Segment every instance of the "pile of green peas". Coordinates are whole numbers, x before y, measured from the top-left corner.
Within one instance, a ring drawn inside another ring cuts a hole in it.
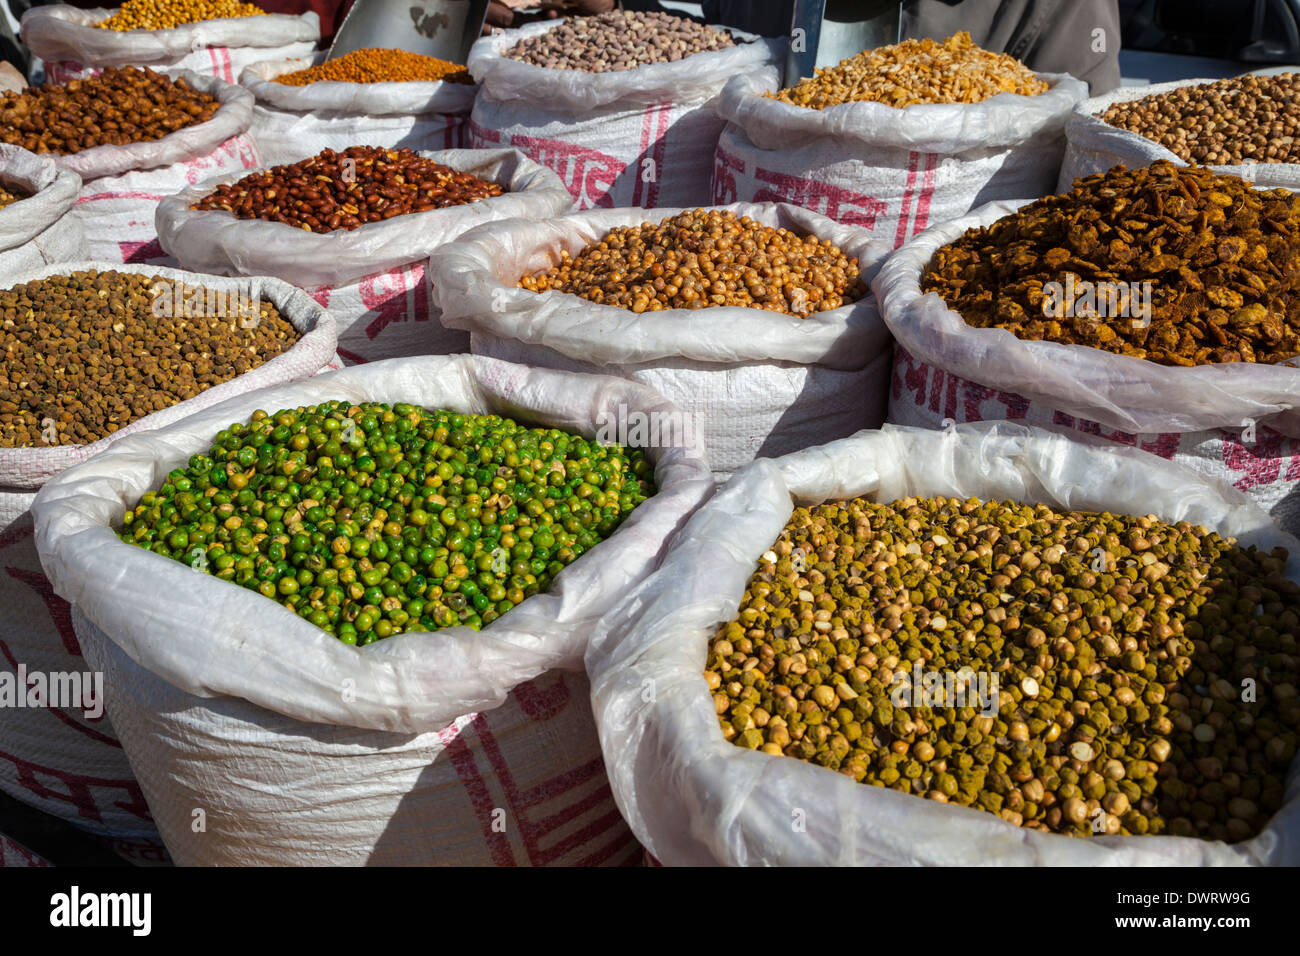
[[[410,405],[334,401],[271,413],[255,411],[247,424],[233,424],[219,432],[207,453],[194,456],[125,514],[120,538],[271,598],[347,644],[364,645],[395,634],[464,625],[478,630],[549,585],[560,571],[613,532],[633,509],[655,492],[652,465],[641,450],[601,444],[564,431],[530,427],[496,415],[474,415]]]

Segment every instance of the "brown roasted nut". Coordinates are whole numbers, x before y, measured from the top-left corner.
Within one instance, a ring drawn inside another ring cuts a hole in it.
[[[595,302],[638,312],[729,306],[764,309],[803,317],[854,302],[866,294],[856,259],[847,257],[832,243],[759,223],[723,210],[689,210],[659,222],[615,229],[574,256],[562,251],[560,263],[547,272],[521,278],[519,286],[534,292],[559,291],[572,293]]]
[[[232,184],[221,185],[190,207],[199,210],[224,210],[242,219],[257,219],[278,222],[316,233],[354,229],[366,223],[382,221],[402,215],[460,205],[503,194],[502,186],[424,158],[411,150],[355,146],[340,153],[327,149],[308,159],[255,172]]]
[[[1184,87],[1130,101],[1115,103],[1099,116],[1105,123],[1139,134],[1160,144],[1186,162],[1208,165],[1234,165],[1248,163],[1300,163],[1300,74],[1288,73],[1274,76],[1243,75],[1200,85]]]
[[[899,108],[923,103],[975,103],[1004,92],[1036,96],[1050,87],[1015,58],[981,49],[973,43],[969,33],[962,31],[940,43],[930,39],[915,39],[864,51],[832,67],[818,68],[815,76],[767,96],[798,106],[820,110],[850,102],[873,101]]]
[[[1230,362],[1278,363],[1300,353],[1300,196],[1283,189],[1257,191],[1240,178],[1162,161],[1133,171],[1123,167],[1077,180],[1072,191],[1033,202],[987,227],[974,229],[937,250],[921,277],[921,290],[936,293],[971,326],[1005,328],[1020,338],[1090,346],[1167,365],[1186,366]]]
[[[598,73],[627,70],[656,63],[674,62],[696,53],[719,50],[735,45],[731,34],[683,17],[661,12],[638,12],[617,10],[595,16],[570,18],[558,26],[541,34],[521,41],[505,52],[504,56],[540,67]]]
[[[123,145],[160,139],[173,132],[211,119],[221,104],[213,97],[193,89],[183,78],[173,79],[145,68],[107,68],[98,75],[61,84],[47,84],[18,92],[0,93],[0,141],[14,144],[36,153],[74,153],[100,145]]]
[[[0,185],[0,208],[3,208],[21,200],[26,198],[30,198],[31,193],[17,186],[8,186]]]

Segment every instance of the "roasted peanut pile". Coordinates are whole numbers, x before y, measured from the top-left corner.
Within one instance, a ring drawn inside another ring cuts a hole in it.
[[[1041,199],[985,228],[973,229],[937,251],[922,276],[921,290],[937,294],[971,326],[1005,328],[1020,338],[1090,346],[1167,365],[1187,366],[1227,362],[1280,362],[1300,352],[1300,197],[1286,190],[1256,191],[1239,178],[1160,161],[1133,171],[1123,167],[1077,180],[1071,192]],[[1083,291],[1073,301],[1073,315],[1059,315],[1045,288],[1051,283]],[[1143,282],[1149,282],[1149,314],[1135,317],[1127,304],[1140,299]]]
[[[10,186],[0,185],[0,208],[3,208],[21,200],[26,198],[30,198],[32,194],[16,186]]]
[[[401,215],[450,207],[504,194],[502,186],[421,157],[411,150],[356,146],[339,153],[327,149],[309,159],[256,172],[232,184],[219,186],[190,208],[201,210],[225,210],[242,219],[259,219],[278,222],[319,233],[342,229],[348,230]]]
[[[140,418],[190,398],[262,365],[294,346],[300,335],[271,303],[187,284],[158,276],[90,270],[35,280],[0,292],[0,447],[40,447],[57,444],[84,444],[99,440]]]
[[[266,12],[254,4],[230,0],[125,0],[114,14],[94,25],[99,28],[117,31],[170,29],[187,24],[216,19],[258,16]]]
[[[1300,74],[1289,73],[1275,76],[1246,75],[1178,89],[1112,105],[1099,117],[1106,123],[1131,131],[1161,144],[1187,162],[1208,165],[1233,165],[1245,163],[1300,163]]]
[[[796,86],[765,95],[800,107],[821,109],[852,102],[873,101],[899,108],[919,104],[952,103],[975,103],[1005,92],[1034,96],[1048,90],[1050,86],[1012,56],[992,53],[975,45],[963,30],[941,43],[930,39],[913,39],[863,52],[832,67],[816,69],[816,76],[802,80]]]
[[[375,83],[382,82],[426,82],[443,81],[468,84],[473,82],[465,67],[451,62],[398,49],[367,48],[351,52],[342,56],[308,68],[277,76],[274,81],[285,85],[304,86],[319,82]]]
[[[726,738],[741,746],[807,760],[865,783],[992,813],[1017,826],[1075,836],[1165,834],[1237,842],[1257,834],[1283,803],[1286,773],[1297,747],[1300,587],[1285,576],[1286,551],[1260,552],[1188,523],[975,499],[905,498],[886,505],[856,499],[797,509],[773,548],[760,559],[735,620],[720,627],[711,641],[705,675]]]
[[[0,93],[0,141],[18,145],[32,152],[70,154],[101,145],[122,145],[157,140],[175,131],[207,121],[217,112],[220,104],[215,98],[192,88],[184,79],[173,79],[145,68],[108,68],[94,77],[70,81],[64,85],[46,84],[19,92]]]
[[[696,53],[720,50],[735,45],[730,34],[682,17],[656,12],[616,11],[594,16],[570,18],[543,34],[523,40],[504,53],[506,57],[546,68],[584,71],[594,73],[628,70],[656,63],[674,62]]]
[[[573,256],[562,251],[560,263],[545,273],[521,278],[518,286],[538,293],[553,290],[572,293],[594,302],[621,307],[636,312],[728,306],[756,308],[804,317],[853,302],[865,295],[856,258],[847,257],[831,242],[764,225],[726,211],[695,209],[655,223],[618,228]]]

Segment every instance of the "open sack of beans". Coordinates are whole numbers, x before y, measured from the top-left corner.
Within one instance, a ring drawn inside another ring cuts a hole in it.
[[[242,392],[311,376],[326,367],[335,352],[335,329],[327,313],[305,293],[273,278],[227,279],[161,268],[74,261],[3,279],[0,312],[17,316],[0,329],[0,352],[7,357],[0,378],[0,661],[0,675],[22,690],[23,705],[0,707],[0,791],[108,841],[121,854],[138,862],[159,862],[165,856],[143,795],[103,706],[102,687],[88,688],[97,667],[83,660],[66,601],[54,594],[37,554],[31,506],[37,491],[55,476],[101,452],[122,438],[164,426]],[[59,692],[82,689],[75,702]]]
[[[17,146],[0,142],[0,274],[11,274],[47,264],[86,258],[84,233],[80,221],[72,212],[81,186],[80,176],[58,168],[52,157],[35,155]]]
[[[602,443],[601,434],[623,412],[673,420],[681,412],[645,386],[621,380],[532,369],[472,356],[435,356],[374,363],[240,397],[160,431],[118,442],[108,453],[46,486],[36,506],[39,548],[57,592],[71,602],[79,638],[92,660],[106,669],[109,706],[169,849],[178,864],[620,864],[641,859],[608,791],[580,664],[590,627],[658,561],[664,543],[713,487],[697,451],[685,446],[626,447]],[[211,512],[204,489],[212,483],[239,491]]]
[[[689,519],[656,571],[597,625],[587,657],[593,704],[614,796],[637,837],[657,860],[672,865],[1294,865],[1300,861],[1300,802],[1297,798],[1300,544],[1239,492],[1137,450],[1093,448],[1040,429],[1002,422],[935,430],[889,427],[746,467]]]
[[[1122,89],[1077,104],[1066,126],[1067,143],[1057,191],[1067,191],[1076,178],[1106,171],[1119,163],[1134,168],[1159,160],[1210,166],[1217,172],[1239,176],[1262,188],[1300,188],[1300,79],[1300,72],[1268,76],[1246,75],[1219,80],[1195,79]]]
[[[711,28],[671,14],[616,11],[598,16],[535,24],[480,39],[471,51],[467,67],[481,87],[470,119],[469,146],[512,146],[558,172],[579,207],[675,207],[707,204],[709,173],[722,124],[715,111],[718,93],[731,77],[775,68],[786,41],[758,40]]]
[[[251,130],[267,165],[293,162],[327,148],[341,151],[355,145],[411,148],[416,151],[462,147],[463,131],[478,89],[464,67],[432,57],[396,50],[363,48],[326,62],[324,52],[307,59],[258,63],[244,69],[239,80],[256,97]]]
[[[260,155],[248,133],[254,99],[247,90],[214,78],[187,73],[171,78],[147,69],[110,68],[93,77],[64,84],[48,84],[18,93],[0,94],[0,139],[38,153],[52,153],[59,168],[77,173],[83,181],[75,212],[82,222],[90,257],[111,262],[155,262],[163,257],[154,227],[154,211],[160,199],[202,179],[225,171],[257,167]]]
[[[504,218],[545,219],[571,208],[571,199],[555,174],[512,149],[420,152],[354,146],[338,154],[328,149],[300,163],[211,179],[165,200],[158,207],[157,226],[163,249],[188,269],[223,274],[270,274],[310,290],[339,323],[339,354],[350,363],[397,357],[468,351],[467,333],[444,327],[432,302],[426,264],[429,254],[477,225]],[[392,184],[399,175],[406,185],[395,193]],[[264,198],[270,191],[278,193],[274,203]]]
[[[712,202],[785,201],[818,211],[838,221],[857,225],[897,246],[931,224],[944,222],[990,200],[1034,199],[1053,192],[1064,145],[1063,128],[1073,106],[1087,95],[1087,84],[1067,75],[1035,74],[1013,58],[974,47],[966,33],[945,41],[915,40],[867,51],[781,91],[774,76],[736,75],[724,87],[717,110],[728,123],[718,142],[713,173]]]
[[[1237,178],[1159,161],[1149,168],[1098,174],[1078,181],[1073,191],[1025,205],[994,204],[926,232],[895,253],[872,283],[896,343],[889,421],[937,428],[946,420],[1012,419],[1069,428],[1086,440],[1133,445],[1245,490],[1290,532],[1300,531],[1300,371],[1293,362],[1300,349],[1300,197],[1284,190],[1261,193]]]
[[[235,83],[242,69],[256,62],[310,56],[320,38],[319,14],[310,11],[299,15],[267,14],[254,4],[231,0],[128,0],[116,9],[84,9],[60,4],[30,8],[21,19],[20,37],[34,55],[45,61],[46,80],[57,83],[88,76],[105,67],[145,66],[174,76],[186,70]]]
[[[621,375],[660,390],[688,414],[691,431],[704,441],[712,471],[725,476],[757,456],[774,456],[876,426],[884,419],[891,340],[865,284],[890,248],[857,229],[793,206],[736,204],[707,210],[656,210],[651,216],[640,210],[593,210],[542,222],[513,221],[484,227],[437,251],[429,261],[435,301],[445,326],[470,331],[472,352],[540,366]]]

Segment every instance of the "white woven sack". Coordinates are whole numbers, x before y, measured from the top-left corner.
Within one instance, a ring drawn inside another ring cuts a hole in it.
[[[251,129],[266,165],[292,163],[328,148],[340,151],[354,145],[404,147],[419,151],[457,148],[463,145],[463,131],[478,89],[477,85],[442,82],[391,82],[369,83],[319,82],[297,87],[275,82],[275,77],[323,62],[327,54],[322,51],[308,58],[254,64],[245,68],[238,79],[256,98]]]
[[[715,110],[718,93],[732,76],[770,69],[783,57],[786,40],[751,40],[725,50],[695,54],[679,61],[608,73],[546,69],[502,56],[520,41],[555,28],[560,20],[526,26],[480,39],[471,50],[467,66],[482,89],[475,102],[468,133],[470,146],[512,146],[559,173],[578,207],[677,207],[706,205],[714,152],[723,124]],[[749,36],[732,31],[739,42]]]
[[[444,328],[432,306],[425,262],[431,252],[478,225],[506,218],[546,219],[570,209],[571,199],[555,174],[513,149],[447,150],[421,153],[427,158],[504,186],[507,193],[468,204],[402,216],[353,229],[314,234],[281,223],[239,219],[224,211],[195,211],[188,207],[219,184],[237,181],[243,173],[215,177],[162,201],[155,220],[162,248],[186,268],[219,274],[273,275],[308,289],[339,323],[339,353],[350,363],[416,355],[462,352],[469,348],[465,332]]]
[[[816,313],[805,319],[769,311],[731,307],[637,313],[559,292],[535,293],[514,287],[521,276],[542,271],[559,261],[562,249],[574,253],[616,227],[639,224],[648,217],[642,210],[591,210],[543,222],[510,221],[483,227],[436,251],[429,261],[435,301],[445,326],[472,332],[471,350],[532,364],[615,374],[651,385],[690,413],[694,430],[702,436],[713,472],[725,476],[757,456],[779,454],[879,425],[884,407],[890,340],[871,295],[852,305]],[[831,240],[870,277],[889,250],[889,244],[869,239],[866,232],[794,206],[735,204],[725,208],[758,221]],[[657,221],[682,211],[662,208],[649,217]]]
[[[38,854],[24,846],[12,838],[0,833],[0,868],[19,868],[48,867],[52,865]]]
[[[98,454],[125,437],[176,422],[193,413],[250,390],[310,376],[329,363],[335,348],[335,326],[327,313],[305,293],[272,278],[238,280],[200,276],[203,285],[216,288],[240,288],[273,303],[304,334],[291,350],[254,370],[181,403],[136,420],[113,435],[89,445],[0,450],[0,648],[0,671],[15,675],[20,664],[29,674],[86,673],[66,602],[55,594],[45,575],[34,543],[31,504],[38,490],[55,475]],[[108,717],[88,719],[80,709],[0,707],[0,791],[111,842],[118,852],[146,863],[163,859],[163,851],[145,801]],[[195,275],[168,269],[82,261],[43,268],[4,279],[9,286],[52,275],[93,268],[105,268],[195,282]]]
[[[718,141],[712,179],[712,202],[763,201],[790,202],[871,231],[871,235],[899,246],[911,236],[993,200],[1039,198],[1054,189],[1064,146],[1063,128],[1073,106],[1088,94],[1086,84],[1066,74],[1041,74],[1052,88],[1037,97],[1003,93],[977,104],[920,104],[899,109],[874,102],[854,102],[815,111],[762,96],[779,88],[775,77],[737,76],[723,88],[717,111],[729,123]]]
[[[567,861],[598,851],[583,834],[613,828],[612,808],[595,783],[579,794],[566,789],[599,774],[582,682],[536,680],[549,670],[578,670],[590,627],[659,559],[664,543],[713,487],[698,453],[683,447],[649,448],[659,492],[634,512],[613,535],[558,575],[552,586],[477,632],[462,627],[403,634],[360,648],[348,646],[271,601],[119,540],[108,525],[169,471],[209,445],[217,430],[252,413],[337,399],[415,403],[479,414],[493,412],[592,435],[622,405],[653,415],[679,415],[662,396],[629,381],[527,368],[472,356],[442,356],[377,362],[236,398],[170,427],[117,442],[106,454],[48,483],[35,506],[41,555],[55,588],[85,620],[78,632],[110,670],[109,700],[127,749],[177,863],[419,863],[488,861],[553,816],[552,825],[604,802],[601,824],[584,815],[580,830],[554,836],[575,845]],[[195,808],[208,812],[208,833],[193,834]],[[506,837],[490,836],[488,815],[506,823]],[[112,662],[127,657],[151,677]],[[559,699],[576,698],[565,716]],[[492,743],[497,732],[515,738]],[[555,721],[537,715],[554,709]]]
[[[12,144],[0,144],[0,182],[27,192],[29,196],[0,209],[0,275],[22,272],[42,265],[86,258],[84,234],[80,221],[71,213],[81,186],[81,178],[74,173],[58,169],[52,156],[39,156]]]
[[[1007,417],[1073,429],[1087,439],[1137,446],[1244,490],[1289,531],[1300,533],[1300,371],[1295,366],[1236,363],[1176,368],[1084,346],[1018,339],[1007,330],[971,328],[935,294],[920,294],[920,274],[938,247],[958,238],[969,228],[987,225],[1020,207],[1021,203],[993,203],[917,237],[892,255],[872,284],[886,322],[898,343],[889,421],[937,428],[947,417],[957,422]]]
[[[207,178],[224,173],[251,169],[262,165],[257,146],[247,132],[252,118],[253,97],[245,88],[213,78],[185,72],[181,75],[192,87],[216,97],[222,105],[210,120],[174,132],[160,139],[121,147],[106,145],[54,158],[59,167],[77,172],[84,182],[74,211],[83,224],[89,257],[111,262],[175,265],[161,248],[154,222],[155,211],[160,200]]]
[[[92,75],[105,67],[142,66],[174,76],[185,70],[235,83],[242,69],[252,63],[310,55],[320,38],[319,16],[314,12],[292,15],[270,14],[253,18],[228,18],[209,20],[165,30],[110,31],[93,26],[117,11],[110,9],[82,9],[66,5],[33,7],[22,16],[20,36],[35,56],[45,61],[46,81],[60,83]]]
[[[1161,158],[1184,167],[1187,163],[1166,147],[1144,136],[1107,124],[1099,118],[1111,105],[1162,93],[1185,86],[1201,86],[1215,81],[1201,78],[1137,87],[1123,87],[1105,95],[1085,100],[1075,106],[1065,128],[1066,146],[1056,189],[1058,193],[1068,191],[1076,178],[1107,171],[1119,163],[1132,168],[1144,167]],[[1250,181],[1260,188],[1284,187],[1294,190],[1300,189],[1300,163],[1246,163],[1210,166],[1214,172],[1238,176]]]
[[[760,557],[780,535],[796,504],[806,505],[863,495],[884,503],[914,494],[1041,502],[1056,508],[1158,515],[1169,522],[1188,521],[1267,549],[1279,544],[1292,551],[1287,576],[1300,580],[1300,542],[1281,531],[1242,494],[1133,449],[1096,449],[1044,431],[1003,422],[935,430],[888,427],[774,460],[757,460],[725,485],[676,536],[661,566],[596,626],[587,656],[593,706],[615,799],[635,834],[653,856],[667,865],[1003,865],[1148,866],[1300,863],[1300,764],[1293,763],[1288,779],[1288,801],[1259,837],[1233,846],[1190,838],[1101,836],[1083,839],[1022,829],[980,810],[951,806],[874,786],[794,758],[748,750],[723,739],[710,691],[700,675],[717,625],[733,618]],[[641,687],[656,688],[648,701]]]

